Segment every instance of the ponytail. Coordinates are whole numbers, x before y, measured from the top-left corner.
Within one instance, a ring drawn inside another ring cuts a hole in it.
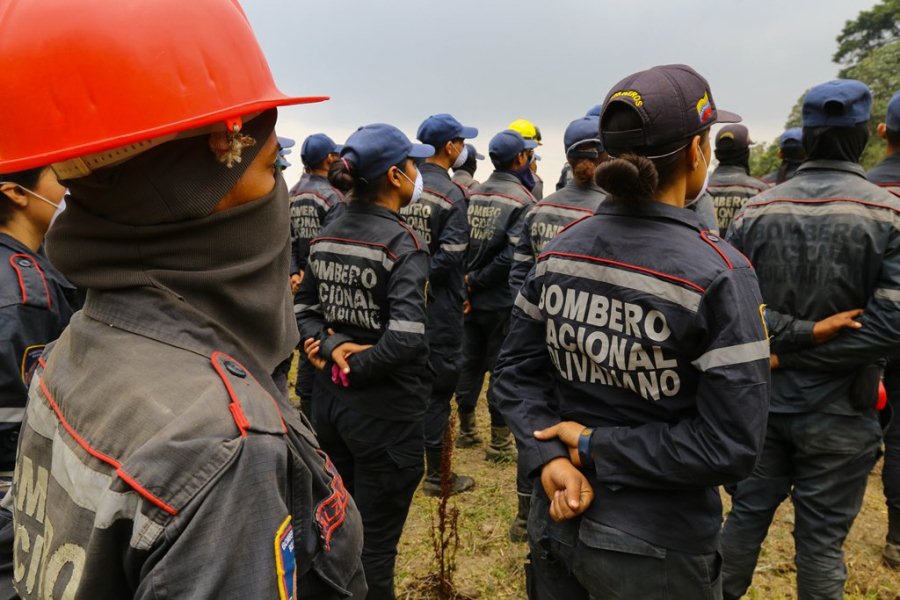
[[[341,193],[346,194],[354,188],[355,183],[351,163],[345,158],[340,158],[331,164],[327,177],[331,185],[340,191]]]
[[[328,179],[332,186],[345,194],[350,194],[350,202],[366,203],[375,203],[385,183],[386,173],[380,176],[373,181],[369,181],[361,176],[355,163],[346,157],[342,157],[332,163],[329,169]],[[403,170],[408,159],[403,159],[396,167]]]
[[[659,174],[655,165],[650,159],[631,153],[627,153],[618,158],[612,158],[606,161],[598,167],[595,173],[595,183],[615,197],[626,199],[645,199],[652,198],[658,189],[659,181]]]

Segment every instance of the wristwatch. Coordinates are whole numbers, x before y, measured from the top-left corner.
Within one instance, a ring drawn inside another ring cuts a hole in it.
[[[594,430],[593,428],[584,428],[580,434],[578,440],[578,454],[582,467],[586,467],[592,464],[593,460],[591,456],[590,447],[591,437]]]

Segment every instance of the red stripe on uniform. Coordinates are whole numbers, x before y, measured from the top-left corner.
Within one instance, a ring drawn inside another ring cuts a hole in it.
[[[704,294],[706,289],[697,284],[687,280],[671,275],[652,270],[647,268],[631,264],[607,259],[578,254],[554,251],[540,255],[539,260],[549,256],[560,256],[579,259],[622,267],[651,275],[660,278],[676,282],[690,287]]]
[[[95,449],[75,431],[65,418],[43,381],[43,376],[39,380],[39,384],[49,404],[66,431],[89,455],[107,464],[115,469],[117,476],[134,489],[137,493],[156,506],[173,516],[177,515],[178,511],[145,488],[129,474],[123,470],[119,461]],[[42,368],[46,369],[46,364],[42,357],[38,360]]]
[[[335,237],[319,237],[314,239],[310,242],[313,244],[319,241],[335,241],[345,243],[367,246],[379,248],[386,252],[392,260],[397,260],[397,256],[385,245],[371,242]]]

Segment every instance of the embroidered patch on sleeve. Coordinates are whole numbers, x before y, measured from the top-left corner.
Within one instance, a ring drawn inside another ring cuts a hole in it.
[[[21,371],[22,379],[26,387],[29,387],[34,373],[38,365],[38,361],[44,352],[45,345],[34,345],[26,348],[23,354],[21,365]]]
[[[295,578],[294,534],[292,527],[292,517],[288,516],[276,532],[274,544],[277,582],[279,594],[279,600],[294,600]]]

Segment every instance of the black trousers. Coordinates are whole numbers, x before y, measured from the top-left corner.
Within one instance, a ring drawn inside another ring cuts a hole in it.
[[[718,600],[722,599],[721,576],[722,557],[716,552],[705,554],[690,554],[658,546],[624,532],[583,517],[556,524],[549,516],[549,502],[539,483],[534,490],[528,522],[530,564],[525,565],[529,600],[580,600],[621,599]]]
[[[424,419],[424,445],[427,450],[440,450],[443,445],[443,439],[447,429],[451,406],[450,402],[456,388],[459,377],[460,352],[458,347],[454,348],[436,345],[430,348],[429,359],[429,364],[434,376],[432,388]]]
[[[509,326],[510,311],[474,311],[465,316],[463,348],[459,380],[456,391],[459,412],[474,412],[478,398],[483,387],[486,374],[492,372],[501,346],[508,332]],[[505,427],[505,421],[493,400],[492,383],[488,389],[487,394],[491,425],[495,427]]]
[[[414,493],[423,474],[423,434],[421,421],[399,421],[372,417],[349,408],[328,389],[328,385],[317,378],[312,413],[312,422],[322,448],[329,454],[355,501],[364,525],[364,543],[362,559],[369,591],[366,600],[394,600],[394,571],[398,544]],[[380,402],[380,398],[373,398],[373,403]]]

